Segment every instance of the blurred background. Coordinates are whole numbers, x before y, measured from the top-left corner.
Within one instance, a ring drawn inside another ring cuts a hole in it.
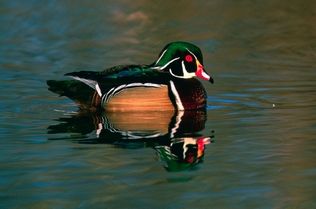
[[[211,208],[316,208],[315,194],[316,160],[316,2],[311,0],[289,1],[214,0],[210,1],[149,1],[139,0],[76,1],[2,0],[0,4],[0,101],[1,114],[0,121],[0,208]],[[208,105],[205,116],[186,117],[187,121],[203,123],[194,133],[206,137],[211,135],[214,141],[206,146],[203,157],[195,166],[174,173],[165,168],[160,148],[167,144],[151,145],[147,140],[122,146],[112,142],[95,142],[94,126],[87,124],[88,132],[78,133],[84,123],[76,118],[77,106],[66,98],[55,95],[47,90],[46,79],[64,79],[64,73],[82,70],[100,71],[119,64],[149,64],[157,59],[158,54],[167,43],[179,40],[192,42],[201,48],[204,58],[204,65],[215,81],[214,86],[202,81],[208,93]],[[58,124],[68,129],[51,131]]]

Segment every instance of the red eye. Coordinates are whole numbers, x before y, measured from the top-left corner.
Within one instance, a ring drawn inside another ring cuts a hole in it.
[[[190,55],[186,55],[185,57],[185,61],[190,62],[194,61],[193,60],[193,57]]]

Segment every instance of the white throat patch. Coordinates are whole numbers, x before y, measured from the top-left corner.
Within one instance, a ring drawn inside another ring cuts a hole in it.
[[[190,73],[187,71],[185,66],[184,61],[181,62],[182,70],[183,75],[181,76],[175,75],[172,71],[172,69],[169,69],[170,74],[175,77],[179,78],[188,79],[192,78],[196,75],[195,74],[194,72]]]

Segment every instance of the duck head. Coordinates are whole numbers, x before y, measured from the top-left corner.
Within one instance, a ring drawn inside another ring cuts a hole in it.
[[[203,59],[201,51],[198,47],[190,43],[186,42],[172,42],[165,46],[159,55],[157,61],[153,64],[153,68],[166,72],[168,72],[173,76],[179,78],[185,79],[189,79],[194,77],[198,77],[209,82],[214,83],[213,78],[205,72],[203,65]]]

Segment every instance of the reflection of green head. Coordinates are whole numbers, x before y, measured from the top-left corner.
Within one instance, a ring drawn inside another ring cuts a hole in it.
[[[160,146],[155,148],[161,160],[165,163],[164,167],[165,167],[167,171],[176,172],[174,171],[179,171],[188,170],[193,168],[202,161],[203,156],[199,157],[198,159],[195,152],[195,154],[191,152],[187,154],[189,154],[185,159],[180,155],[174,154],[176,153],[171,153],[170,147],[166,146]]]

